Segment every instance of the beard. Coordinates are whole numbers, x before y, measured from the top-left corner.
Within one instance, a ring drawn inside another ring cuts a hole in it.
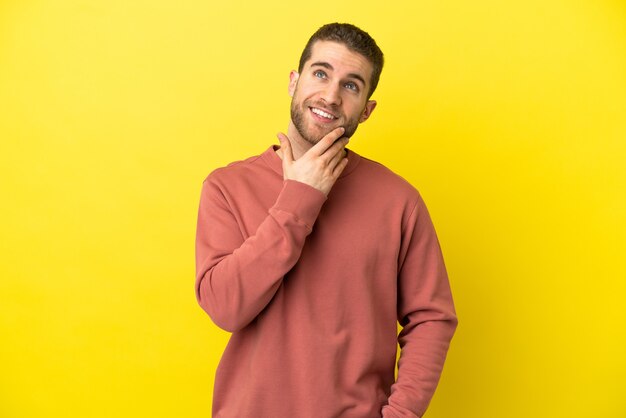
[[[302,102],[297,102],[296,99],[297,94],[294,94],[291,104],[291,119],[301,137],[311,144],[315,145],[325,136],[333,130],[341,126],[345,129],[343,136],[349,138],[354,134],[359,124],[359,118],[345,119],[345,123],[330,124],[325,128],[313,123],[311,120],[306,117],[306,113],[310,111],[309,107],[327,108],[329,106],[306,100]],[[334,114],[341,113],[333,108]],[[341,115],[336,121],[341,121]]]

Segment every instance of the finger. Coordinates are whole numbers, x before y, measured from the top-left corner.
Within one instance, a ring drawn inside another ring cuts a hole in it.
[[[333,176],[336,180],[338,178],[347,166],[349,161],[348,158],[344,157],[337,165],[333,171]]]
[[[332,171],[342,160],[346,155],[345,151],[345,147],[348,142],[347,138],[342,138],[336,141],[333,145],[325,154],[331,155],[331,159],[327,162]]]
[[[337,140],[328,148],[324,154],[320,156],[327,164],[332,164],[337,157],[340,160],[344,153],[345,146],[349,143],[349,139],[344,137]]]
[[[292,163],[294,160],[293,154],[289,138],[286,135],[282,133],[278,133],[277,136],[280,142],[282,152],[283,156],[283,161],[287,163]]]
[[[342,127],[338,127],[326,135],[315,145],[308,151],[317,156],[321,155],[329,149],[332,146],[334,142],[342,136],[346,129]]]

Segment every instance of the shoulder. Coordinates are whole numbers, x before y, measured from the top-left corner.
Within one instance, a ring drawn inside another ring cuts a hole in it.
[[[221,185],[226,185],[230,183],[249,180],[267,175],[271,175],[273,171],[270,165],[265,160],[269,151],[240,160],[232,162],[225,166],[214,169],[204,180],[205,183],[209,182]]]
[[[410,201],[416,202],[421,199],[418,189],[404,178],[383,164],[365,157],[361,157],[358,170],[363,179],[368,183],[368,187],[384,195],[393,195],[398,198],[404,198]]]

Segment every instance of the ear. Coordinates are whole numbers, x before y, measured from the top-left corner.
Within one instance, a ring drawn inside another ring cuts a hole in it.
[[[293,97],[297,84],[297,82],[299,78],[299,74],[297,71],[293,70],[290,73],[290,80],[288,88],[289,93],[290,97]]]
[[[373,100],[368,100],[362,113],[359,119],[359,123],[361,123],[367,120],[370,116],[374,110],[377,104],[377,102]]]

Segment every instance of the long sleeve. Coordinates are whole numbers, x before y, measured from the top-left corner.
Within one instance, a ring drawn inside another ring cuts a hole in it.
[[[450,342],[457,326],[457,320],[447,275],[438,240],[425,204],[420,197],[405,227],[401,249],[398,284],[398,320],[402,328],[398,340],[401,349],[396,382],[392,386],[388,404],[383,409],[383,418],[410,418],[421,417],[426,410],[438,384]]]
[[[300,256],[306,237],[310,234],[313,225],[326,198],[324,194],[305,184],[288,180],[284,182],[275,202],[252,236],[245,237],[241,227],[241,213],[230,205],[226,194],[237,194],[238,190],[227,190],[210,176],[203,183],[198,215],[196,241],[196,296],[199,303],[217,325],[228,331],[234,332],[246,326],[266,307],[281,284],[284,276],[295,264]]]

